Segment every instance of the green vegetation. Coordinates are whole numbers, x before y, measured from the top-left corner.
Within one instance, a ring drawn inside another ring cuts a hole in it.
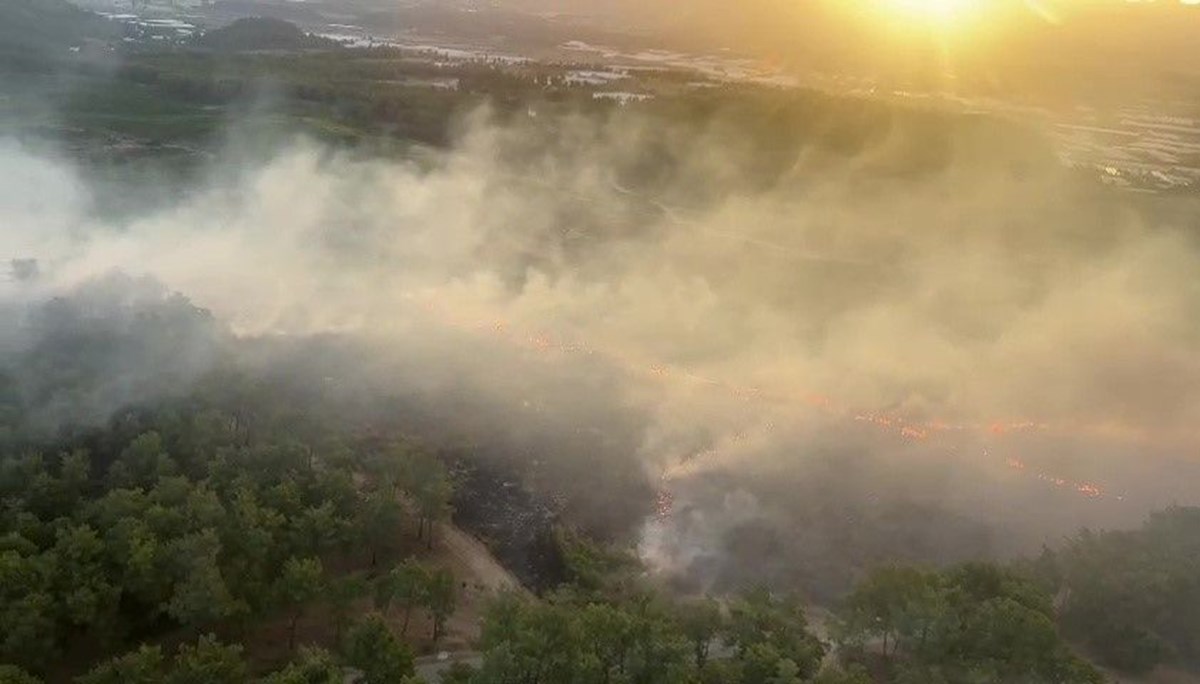
[[[898,682],[1101,682],[1101,674],[1069,650],[1057,634],[1050,598],[1033,580],[991,564],[972,563],[933,573],[910,567],[882,567],[865,578],[845,601],[839,637],[847,656],[861,660],[879,656],[891,678]]]
[[[347,663],[361,673],[363,684],[391,684],[402,681],[413,672],[413,658],[411,653],[391,632],[387,624],[377,616],[370,616],[351,630],[346,637],[345,655]]]
[[[264,619],[281,618],[288,626],[289,651],[297,645],[297,623],[306,611],[328,599],[346,619],[349,603],[366,592],[361,580],[402,551],[409,520],[429,533],[449,513],[450,481],[442,463],[407,445],[391,443],[354,450],[335,433],[296,429],[308,421],[236,376],[219,375],[186,399],[119,414],[105,429],[49,438],[43,425],[49,405],[61,411],[73,400],[85,407],[99,398],[83,390],[121,348],[148,362],[166,348],[125,346],[120,331],[91,329],[64,304],[54,311],[57,338],[30,351],[20,366],[36,376],[6,376],[0,437],[0,604],[0,660],[34,672],[55,672],[64,658],[72,663],[145,641],[212,630],[237,635]],[[433,571],[409,606],[429,609],[440,626],[454,606],[454,583]],[[171,337],[170,328],[201,338],[191,321],[205,319],[179,299],[164,305],[157,320],[139,319]],[[197,659],[211,660],[212,643],[203,640],[194,650],[181,651],[172,672]],[[148,668],[149,654],[140,652],[110,668]],[[132,335],[157,336],[145,328]]]
[[[1046,550],[1033,566],[1048,588],[1058,593],[1062,604],[1062,621],[1067,634],[1080,640],[1101,662],[1128,672],[1147,672],[1164,660],[1200,670],[1200,508],[1177,507],[1153,514],[1141,528],[1135,531],[1081,532],[1058,551]]]
[[[537,602],[510,596],[498,598],[487,616],[483,638],[484,664],[469,681],[484,683],[528,682],[534,684],[557,682],[644,682],[648,684],[675,682],[739,682],[759,684],[802,680],[818,671],[825,648],[807,631],[804,613],[796,599],[778,599],[763,591],[755,591],[732,603],[726,613],[712,604],[712,622],[704,636],[723,649],[721,659],[699,656],[684,626],[693,615],[653,594],[638,590],[622,596],[602,597],[566,591]]]
[[[222,644],[212,635],[201,636],[195,643],[182,643],[173,657],[167,658],[159,646],[145,646],[101,663],[74,680],[78,684],[244,684],[255,681],[265,684],[342,684],[350,673],[356,673],[364,683],[403,683],[413,674],[413,656],[407,648],[392,637],[386,626],[376,618],[368,617],[352,630],[339,656],[318,648],[306,648],[283,667],[260,678],[253,677],[241,646]]]
[[[1050,599],[1029,579],[989,564],[968,564],[937,573],[897,567],[883,568],[868,577],[846,601],[833,645],[815,638],[799,600],[757,589],[718,604],[715,600],[671,601],[642,588],[590,593],[567,588],[538,602],[512,595],[498,598],[487,615],[483,637],[484,661],[479,670],[455,680],[482,683],[618,682],[736,684],[849,684],[873,682],[1044,682],[1089,684],[1103,680],[1097,671],[1071,652],[1058,636],[1049,612]]]
[[[553,546],[563,567],[566,582],[583,591],[595,592],[611,588],[615,585],[630,582],[634,573],[640,570],[640,564],[634,556],[597,543],[575,530],[560,526],[553,530]]]

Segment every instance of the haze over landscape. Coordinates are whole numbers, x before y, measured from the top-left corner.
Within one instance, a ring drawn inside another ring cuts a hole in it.
[[[0,0],[0,443],[0,682],[345,682],[1189,682],[1200,672],[1200,201],[1200,6],[1184,2],[941,0],[665,2],[507,0],[503,2]]]

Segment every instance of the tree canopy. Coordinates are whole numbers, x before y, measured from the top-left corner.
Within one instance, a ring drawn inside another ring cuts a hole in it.
[[[1103,681],[1100,673],[1073,652],[1058,635],[1049,595],[1030,578],[993,564],[970,563],[935,572],[908,567],[884,566],[870,573],[843,602],[837,634],[845,652],[867,662],[877,655],[897,681],[964,681],[1089,683]]]
[[[1081,640],[1101,662],[1128,672],[1147,672],[1165,660],[1200,669],[1200,530],[1200,508],[1175,507],[1153,514],[1139,530],[1096,532],[1085,530],[1067,541],[1060,550],[1047,549],[1031,566],[1046,588],[1060,597],[1063,627],[1069,635]]]

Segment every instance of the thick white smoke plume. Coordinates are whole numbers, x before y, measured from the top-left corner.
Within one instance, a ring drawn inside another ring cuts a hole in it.
[[[111,272],[150,277],[211,311],[240,335],[339,333],[361,336],[391,357],[419,348],[432,373],[453,376],[499,402],[519,402],[530,377],[604,378],[621,407],[646,417],[636,442],[648,476],[662,482],[670,517],[649,526],[642,550],[662,567],[694,566],[746,521],[770,519],[797,526],[786,501],[834,478],[833,461],[859,473],[853,494],[865,502],[913,497],[989,519],[1015,520],[1027,528],[1059,531],[1083,521],[1132,521],[1149,508],[1196,492],[1195,448],[1200,444],[1200,255],[1195,236],[1149,202],[1111,195],[1075,178],[1032,150],[971,130],[946,132],[933,155],[898,125],[850,152],[801,144],[768,161],[720,122],[679,132],[633,113],[498,124],[483,112],[468,122],[453,147],[401,161],[362,158],[302,141],[260,162],[225,155],[199,184],[163,207],[117,218],[97,218],[86,172],[70,162],[11,142],[0,143],[0,257],[38,259],[40,277],[0,283],[7,305],[73,291]],[[538,405],[539,414],[572,416],[594,399],[580,387]],[[801,482],[789,493],[763,483]]]

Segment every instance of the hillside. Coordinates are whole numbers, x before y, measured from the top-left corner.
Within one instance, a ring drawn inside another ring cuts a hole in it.
[[[48,52],[77,45],[86,38],[105,38],[114,35],[115,28],[110,22],[96,14],[78,8],[64,0],[6,0],[0,4],[0,52],[11,53],[22,51],[43,51]]]
[[[331,49],[338,46],[336,42],[305,33],[294,24],[279,19],[264,17],[255,17],[239,19],[224,27],[207,32],[196,41],[198,45],[205,48],[222,51],[290,50],[305,49]]]

